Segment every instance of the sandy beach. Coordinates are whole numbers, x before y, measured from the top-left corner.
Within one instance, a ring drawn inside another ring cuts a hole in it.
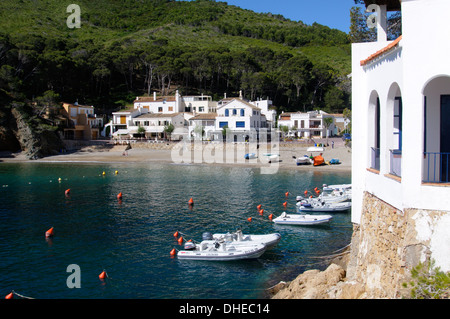
[[[278,145],[264,145],[258,149],[248,144],[218,144],[206,143],[188,144],[180,142],[176,143],[162,142],[158,143],[140,142],[132,143],[132,148],[126,152],[126,145],[116,145],[110,144],[85,146],[77,150],[36,160],[28,160],[25,154],[4,152],[0,154],[0,162],[43,162],[47,163],[56,162],[112,163],[127,163],[150,162],[209,165],[228,165],[246,167],[268,167],[278,169],[290,169],[301,170],[308,169],[332,171],[351,171],[351,148],[345,146],[341,138],[329,138],[329,146],[324,148],[323,155],[326,162],[338,158],[341,164],[316,166],[310,165],[296,165],[293,156],[299,157],[305,155],[318,155],[318,153],[307,152],[309,145],[296,142],[282,142]],[[262,154],[271,152],[279,154],[280,162],[269,162]],[[243,154],[254,152],[258,155],[258,159],[244,160]]]

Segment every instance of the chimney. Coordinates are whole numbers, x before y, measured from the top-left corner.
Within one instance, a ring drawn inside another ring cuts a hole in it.
[[[243,99],[242,92],[242,90],[240,90],[239,93],[239,98],[242,99]]]

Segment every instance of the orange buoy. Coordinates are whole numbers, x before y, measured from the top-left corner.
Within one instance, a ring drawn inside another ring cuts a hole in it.
[[[173,235],[174,237],[178,237],[179,236],[179,232],[177,230]]]
[[[70,190],[70,188],[66,190],[65,189],[65,194],[66,196],[70,195],[71,188]]]
[[[286,192],[285,195],[287,198],[289,196],[289,192]]]
[[[283,205],[286,209],[287,206],[287,202],[284,202]]]
[[[102,280],[106,278],[107,276],[106,271],[102,271],[99,275],[99,279],[103,279]]]
[[[252,221],[252,217],[250,217],[246,220],[250,222]]]
[[[120,200],[122,199],[122,192],[121,192],[117,195],[117,199]]]
[[[179,245],[182,245],[183,241],[183,237],[180,237],[178,240]]]
[[[176,251],[174,247],[170,252],[171,257],[172,256],[175,256],[176,255]]]
[[[306,195],[307,197],[308,192],[306,189],[304,192],[305,197]]]
[[[190,200],[188,202],[189,205],[193,205],[194,203],[193,198],[190,198]]]
[[[260,211],[262,206],[260,203],[257,207],[257,210]]]
[[[273,216],[273,214],[271,214],[268,216],[269,220],[272,220]]]
[[[261,209],[259,212],[260,215],[263,215],[264,211],[264,209]]]
[[[4,299],[13,299],[13,297],[14,293],[12,292],[10,293],[4,297],[6,298]]]
[[[46,231],[45,236],[48,237],[52,237],[54,234],[54,229],[52,226],[50,229]]]

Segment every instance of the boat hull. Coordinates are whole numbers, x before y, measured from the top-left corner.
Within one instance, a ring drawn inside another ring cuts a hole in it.
[[[349,210],[351,207],[351,202],[344,202],[340,203],[326,203],[323,205],[317,204],[319,205],[312,205],[308,206],[300,205],[297,206],[299,212],[305,213],[306,212],[343,212]]]
[[[195,250],[189,251],[183,250],[178,252],[177,257],[181,260],[191,260],[214,261],[231,261],[253,259],[259,258],[266,250],[266,246],[261,244],[257,245],[242,247],[234,247],[237,249],[229,249],[225,250],[215,249],[216,248],[200,251],[202,250]]]

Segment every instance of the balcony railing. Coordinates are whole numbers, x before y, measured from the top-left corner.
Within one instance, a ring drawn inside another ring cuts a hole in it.
[[[450,153],[426,152],[424,154],[424,171],[423,182],[428,183],[450,183]]]
[[[374,169],[379,171],[380,169],[380,149],[378,148],[373,148],[372,146],[371,151],[371,159],[370,168]]]
[[[401,177],[401,167],[402,151],[400,150],[390,150],[390,174],[400,177]]]

